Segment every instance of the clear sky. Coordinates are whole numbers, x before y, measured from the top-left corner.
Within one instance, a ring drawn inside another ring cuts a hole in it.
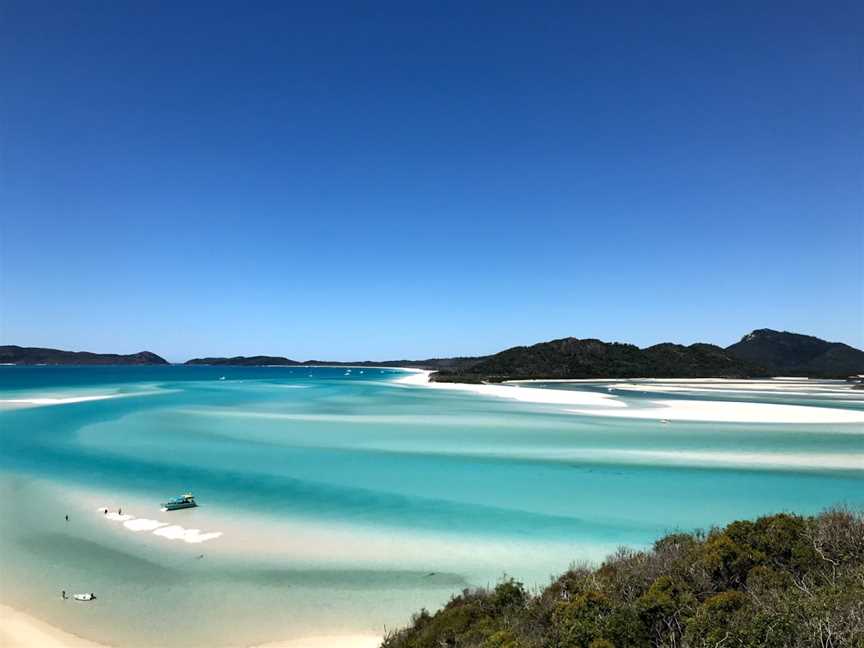
[[[731,343],[753,328],[787,329],[864,346],[862,42],[862,2],[369,2],[368,3],[5,1],[0,9],[1,194],[0,343],[120,352],[149,349],[175,361],[194,356],[270,353],[302,359],[373,359],[478,353],[570,335],[650,344],[662,341]]]

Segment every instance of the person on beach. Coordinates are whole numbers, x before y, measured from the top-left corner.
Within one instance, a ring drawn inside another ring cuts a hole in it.
[[[61,590],[61,595],[63,600],[66,600],[67,598],[65,590]]]
[[[118,508],[118,515],[122,515],[122,508]]]
[[[69,514],[65,515],[65,521],[68,522],[69,520],[69,516],[67,515]]]

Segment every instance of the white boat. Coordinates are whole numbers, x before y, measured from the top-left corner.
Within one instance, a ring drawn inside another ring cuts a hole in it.
[[[75,600],[80,601],[91,601],[96,599],[95,593],[89,592],[91,593],[85,593],[75,594],[71,597]]]
[[[197,507],[197,504],[192,493],[186,493],[182,496],[173,498],[162,504],[162,508],[167,511],[179,510],[180,509]]]

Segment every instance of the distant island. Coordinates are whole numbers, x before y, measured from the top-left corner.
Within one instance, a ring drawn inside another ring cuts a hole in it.
[[[841,378],[864,373],[864,352],[842,343],[830,342],[811,336],[765,329],[758,329],[746,335],[738,342],[725,348],[713,344],[697,343],[687,346],[671,343],[663,343],[644,348],[629,344],[571,337],[525,346],[514,347],[489,356],[442,358],[414,360],[341,362],[312,360],[302,362],[283,357],[272,356],[196,358],[185,364],[235,365],[368,366],[419,368],[434,371],[430,379],[439,382],[496,382],[531,379],[674,378],[756,378],[777,375],[830,378]]]
[[[219,365],[242,366],[279,366],[288,365],[292,366],[299,365],[299,362],[280,356],[267,356],[259,355],[257,356],[213,357],[197,358],[191,359],[184,363],[187,365]]]
[[[631,344],[570,337],[526,346],[513,347],[491,355],[470,357],[430,358],[422,360],[352,361],[294,360],[287,357],[268,355],[194,358],[187,361],[187,365],[242,366],[365,366],[426,369],[432,371],[431,380],[439,382],[494,382],[533,379],[674,378],[757,378],[777,375],[822,378],[843,378],[864,373],[864,352],[846,344],[826,341],[816,337],[767,329],[757,329],[742,337],[740,341],[725,348],[713,344],[697,343],[686,346],[672,343],[663,343],[643,348]],[[10,364],[101,365],[113,364],[152,365],[169,364],[161,357],[148,351],[127,355],[64,351],[55,349],[13,346],[0,346],[0,363]]]
[[[710,344],[698,343],[687,346],[670,343],[663,343],[641,349],[631,344],[608,343],[595,339],[564,338],[527,347],[516,347],[433,374],[432,379],[441,382],[493,382],[520,379],[659,378],[754,378],[779,375],[807,377],[838,378],[864,373],[864,352],[842,343],[830,342],[811,336],[765,329],[758,329],[746,335],[738,342],[725,348]]]
[[[190,365],[222,365],[245,366],[334,366],[357,367],[383,367],[406,368],[439,369],[455,368],[480,359],[475,357],[463,357],[436,359],[415,360],[359,361],[333,361],[315,360],[299,361],[280,356],[236,356],[234,357],[211,357],[190,359],[183,364]]]
[[[149,351],[143,351],[128,355],[116,354],[96,353],[80,351],[69,351],[47,348],[8,345],[0,347],[0,364],[33,365],[163,365],[169,364],[165,359]]]

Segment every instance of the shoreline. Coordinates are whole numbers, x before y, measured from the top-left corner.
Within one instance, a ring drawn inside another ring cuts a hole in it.
[[[110,644],[98,643],[66,631],[35,616],[8,605],[0,603],[0,644],[5,648],[113,648]],[[346,634],[344,635],[315,635],[287,640],[282,640],[249,646],[249,648],[377,648],[384,637],[368,634]]]
[[[611,384],[607,393],[545,389],[534,387],[523,387],[524,382],[508,384],[441,383],[429,381],[430,370],[413,370],[410,374],[392,382],[400,386],[416,386],[434,389],[446,389],[533,403],[568,406],[564,411],[585,416],[611,417],[660,421],[746,423],[807,424],[864,424],[864,411],[859,410],[789,404],[757,403],[728,400],[687,400],[668,397],[657,389],[657,398],[644,401],[645,407],[633,408],[613,393],[618,388]],[[631,391],[624,385],[626,381],[615,381],[623,385],[621,391]],[[711,379],[711,384],[717,384],[721,379]],[[784,381],[777,381],[778,388]]]
[[[48,623],[32,615],[5,604],[0,604],[0,644],[9,648],[111,648],[103,644],[97,643],[66,631]]]

